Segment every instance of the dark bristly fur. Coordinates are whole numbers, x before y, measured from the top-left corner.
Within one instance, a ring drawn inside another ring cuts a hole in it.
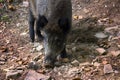
[[[66,53],[65,46],[67,35],[71,27],[72,13],[72,11],[71,0],[29,0],[30,4],[29,13],[30,17],[29,15],[29,27],[30,37],[33,43],[35,39],[35,34],[33,33],[37,32],[36,33],[39,39],[43,39],[44,40],[45,54],[45,58],[44,62],[46,66],[54,64],[54,62],[56,58],[56,56],[58,56],[60,54],[62,58],[66,57]],[[36,30],[35,32],[34,29],[34,25],[36,21]],[[41,35],[41,30],[43,30],[43,35]]]

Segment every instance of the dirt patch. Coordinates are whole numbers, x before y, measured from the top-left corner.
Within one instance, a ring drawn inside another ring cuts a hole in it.
[[[42,42],[40,43],[35,42],[34,44],[30,43],[30,40],[28,32],[28,7],[23,6],[22,0],[22,2],[18,2],[15,0],[16,1],[12,3],[0,3],[0,11],[1,9],[0,18],[0,70],[0,80],[6,80],[5,74],[11,70],[17,70],[21,69],[24,71],[18,79],[21,80],[25,79],[28,71],[29,73],[29,68],[35,69],[37,73],[41,73],[45,75],[51,76],[52,79],[59,80],[101,80],[105,79],[110,80],[120,80],[120,67],[119,69],[120,63],[120,55],[119,57],[120,51],[120,4],[119,6],[120,1],[118,0],[103,0],[72,0],[73,8],[73,25],[68,37],[67,45],[66,45],[70,60],[68,63],[61,63],[60,67],[56,67],[53,69],[47,70],[42,67],[42,65],[44,49],[42,46]],[[12,11],[5,8],[1,8],[1,4],[3,7],[3,4],[7,5],[14,4],[14,7],[16,7],[16,11]],[[108,63],[112,68],[110,73],[106,74],[105,69],[105,65],[106,67]],[[95,38],[95,34],[100,32],[104,33],[101,35],[101,34]],[[99,36],[103,36],[103,35],[104,34],[108,37],[102,38],[98,38]],[[35,62],[37,64],[33,65],[31,61]],[[105,51],[103,54],[101,50]],[[98,49],[98,48],[102,48],[103,49]]]

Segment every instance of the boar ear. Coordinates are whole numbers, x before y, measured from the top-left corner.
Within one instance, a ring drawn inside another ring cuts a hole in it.
[[[64,33],[68,33],[68,32],[70,29],[70,23],[68,18],[62,18],[58,20],[58,23],[61,29],[62,29]]]
[[[39,15],[39,17],[37,21],[37,25],[41,27],[42,29],[46,24],[47,26],[48,21],[45,16],[43,16]]]

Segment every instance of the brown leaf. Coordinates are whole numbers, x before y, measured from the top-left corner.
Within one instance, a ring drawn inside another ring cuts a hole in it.
[[[23,61],[18,61],[18,64],[21,65],[23,64]]]
[[[7,0],[8,4],[9,3],[13,2],[13,0]]]
[[[12,5],[8,5],[8,9],[12,11],[15,11],[16,9],[16,7]]]
[[[103,54],[107,51],[103,48],[98,48],[95,50],[99,52],[97,53]]]
[[[0,46],[0,53],[5,52],[7,51],[7,47],[5,46]]]
[[[23,70],[9,70],[11,71],[7,71],[6,76],[7,79],[11,79],[9,78],[15,79],[20,76],[23,72]]]
[[[14,49],[13,45],[12,47],[11,45],[8,50],[12,52]]]
[[[93,65],[97,67],[101,66],[99,65],[101,64],[97,62],[96,61]]]
[[[108,63],[108,61],[102,61],[102,62],[104,65]]]
[[[75,20],[76,20],[80,17],[75,15],[74,15],[73,18]]]
[[[119,56],[120,55],[120,51],[119,50],[117,51],[111,51],[110,54],[114,56]]]
[[[107,58],[103,58],[102,60],[102,64],[104,64],[104,65],[108,64],[108,62]]]
[[[73,78],[75,79],[71,79],[74,80],[83,80],[80,78]]]

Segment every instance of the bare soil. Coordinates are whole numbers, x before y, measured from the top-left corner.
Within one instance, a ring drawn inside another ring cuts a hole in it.
[[[51,76],[53,79],[58,80],[120,80],[120,55],[116,56],[117,52],[116,53],[117,50],[119,55],[120,53],[120,1],[118,0],[72,0],[73,10],[73,25],[68,37],[67,44],[67,51],[70,56],[69,57],[69,61],[66,63],[61,63],[60,66],[54,68],[49,70],[42,67],[42,61],[44,56],[40,53],[44,53],[44,47],[40,50],[36,50],[38,46],[39,48],[39,43],[42,47],[42,42],[38,43],[37,40],[34,44],[30,42],[28,27],[28,7],[24,7],[22,2],[14,2],[10,4],[12,4],[16,7],[15,11],[8,10],[1,8],[0,17],[6,15],[8,15],[8,19],[2,20],[0,20],[0,80],[7,80],[6,78],[6,74],[8,70],[21,68],[23,70],[23,74],[16,79],[12,79],[13,80],[24,80],[26,75],[25,73],[30,70],[28,66],[31,61],[34,61],[36,57],[37,57],[36,63],[39,63],[40,68],[36,70],[36,72],[41,73],[45,75]],[[112,67],[113,71],[109,73],[105,73],[104,70],[104,65],[105,65],[109,63]],[[97,32],[102,32],[108,35],[108,37],[104,38],[98,38],[94,36]],[[101,48],[105,50],[105,54],[102,54],[95,49],[100,48]],[[98,63],[101,64],[96,66],[96,65],[93,63]],[[78,62],[73,62],[76,60]],[[40,55],[39,57],[36,56]],[[34,45],[37,44],[36,46]]]

